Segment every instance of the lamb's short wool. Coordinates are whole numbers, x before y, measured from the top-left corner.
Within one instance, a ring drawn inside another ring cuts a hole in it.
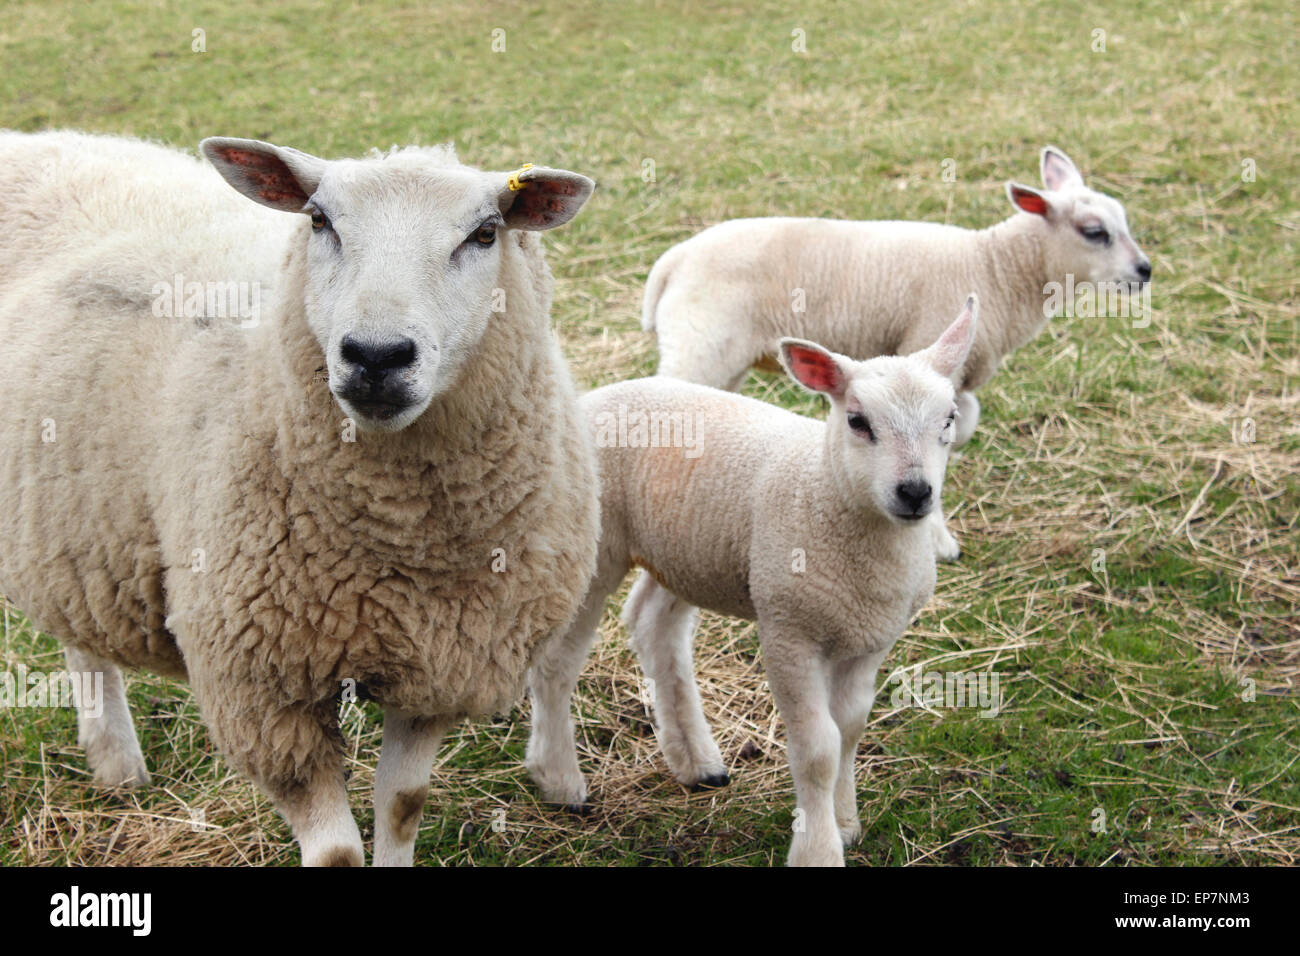
[[[384,744],[376,779],[375,863],[409,863],[438,741],[456,719],[509,708],[541,643],[570,624],[594,566],[598,506],[593,453],[549,318],[552,283],[536,231],[560,225],[578,212],[593,188],[584,176],[543,167],[491,174],[461,165],[449,147],[407,149],[337,162],[252,140],[205,140],[206,164],[155,145],[61,133],[0,136],[0,322],[8,368],[0,383],[0,590],[40,628],[65,643],[70,668],[106,673],[104,716],[80,715],[80,736],[98,783],[138,785],[149,780],[123,693],[119,667],[143,667],[189,679],[211,737],[230,762],[264,789],[291,825],[306,864],[360,864],[364,853],[346,792],[336,700],[351,689],[385,708]],[[269,283],[275,308],[255,322],[160,315],[156,298],[177,272],[197,282]]]
[[[858,359],[912,352],[933,341],[952,305],[973,288],[979,296],[982,310],[979,335],[959,379],[956,448],[966,443],[978,424],[980,407],[972,391],[989,381],[1003,358],[1035,336],[1045,322],[1050,283],[1126,286],[1150,280],[1150,263],[1132,239],[1121,203],[1086,186],[1075,164],[1061,150],[1047,146],[1039,158],[1044,191],[1009,182],[1006,189],[1017,214],[983,231],[922,222],[771,218],[725,221],[665,251],[647,277],[642,327],[657,334],[660,374],[720,388],[737,389],[749,367],[773,357],[782,336],[802,337]],[[956,558],[959,550],[937,508],[933,526],[940,558]]]
[[[912,355],[857,362],[808,342],[785,338],[778,346],[782,363],[794,379],[831,399],[826,423],[724,391],[656,376],[597,389],[580,401],[596,444],[601,482],[601,537],[596,574],[569,634],[546,645],[528,677],[534,717],[526,764],[547,800],[575,806],[586,802],[586,784],[578,765],[569,702],[607,600],[633,566],[644,569],[629,596],[622,615],[653,691],[657,736],[676,779],[689,786],[727,783],[726,766],[705,720],[693,674],[690,648],[698,607],[757,621],[764,666],[785,727],[801,822],[788,858],[795,865],[843,865],[842,844],[858,837],[854,756],[874,697],[879,664],[934,591],[935,552],[925,517],[938,500],[955,427],[954,384],[976,335],[975,297],[931,347]]]

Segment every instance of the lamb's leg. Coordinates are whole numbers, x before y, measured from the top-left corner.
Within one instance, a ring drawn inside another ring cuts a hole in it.
[[[949,562],[957,561],[961,553],[959,544],[948,528],[943,511],[942,502],[937,502],[935,507],[930,516],[926,519],[929,523],[936,556],[938,560]]]
[[[586,781],[579,767],[575,742],[575,727],[572,717],[572,696],[590,648],[596,639],[606,600],[621,580],[627,568],[606,565],[599,569],[590,586],[582,607],[568,631],[545,642],[530,670],[528,681],[532,710],[530,735],[526,750],[525,765],[545,800],[579,810],[585,806],[587,798]]]
[[[737,321],[727,314],[719,314],[715,307],[703,308],[688,305],[676,306],[671,302],[661,303],[661,314],[669,314],[668,323],[660,326],[657,335],[659,362],[656,374],[731,391],[737,390],[744,381],[747,371],[757,358],[755,350],[733,336],[727,337],[724,332]]]
[[[135,787],[148,785],[150,780],[132,720],[120,670],[112,663],[85,650],[69,646],[65,650],[65,656],[76,693],[78,712],[78,742],[83,747],[96,784],[108,787]],[[85,688],[86,679],[84,675],[90,675],[90,686]]]
[[[642,570],[630,593],[623,611],[623,621],[630,633],[630,642],[640,659],[643,670],[651,683],[657,737],[670,768],[679,782],[693,789],[722,786],[730,782],[725,763],[704,716],[695,678],[692,657],[692,636],[698,617],[698,608],[682,601]]]
[[[430,771],[443,737],[454,721],[445,718],[408,716],[392,710],[385,712],[381,754],[376,774],[374,799],[375,809],[375,845],[373,861],[375,866],[411,866],[414,858],[414,845],[428,790]]]
[[[980,417],[980,403],[972,391],[958,391],[956,402],[958,410],[958,416],[956,421],[953,448],[958,449],[967,443],[973,435],[978,425]]]
[[[833,796],[840,770],[841,734],[831,711],[829,665],[818,648],[793,631],[766,627],[760,621],[760,636],[767,675],[777,707],[787,729],[787,750],[796,792],[795,831],[787,863],[792,866],[844,866],[843,845],[837,823]]]
[[[861,836],[861,823],[858,815],[855,776],[855,762],[857,746],[865,728],[875,696],[877,672],[886,652],[883,651],[833,663],[831,671],[831,713],[840,731],[841,753],[834,794],[835,815],[841,837],[846,846],[856,843]]]

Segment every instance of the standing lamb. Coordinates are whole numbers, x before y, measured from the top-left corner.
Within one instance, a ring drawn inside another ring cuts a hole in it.
[[[853,759],[875,695],[875,677],[882,660],[932,593],[936,578],[933,540],[924,519],[939,498],[955,426],[955,389],[950,377],[960,373],[976,335],[975,296],[930,348],[911,355],[856,362],[809,342],[787,339],[779,343],[781,362],[794,379],[831,399],[825,424],[725,391],[657,377],[614,384],[585,395],[580,402],[596,441],[601,483],[601,536],[596,574],[572,629],[545,647],[528,677],[534,711],[526,764],[547,800],[568,805],[585,803],[586,785],[577,761],[569,702],[607,600],[633,565],[643,569],[626,602],[622,615],[653,691],[657,736],[676,779],[688,786],[726,784],[726,767],[702,712],[690,655],[698,607],[757,621],[765,669],[788,734],[789,759],[805,827],[793,837],[791,865],[844,865],[842,845],[860,837]]]
[[[515,701],[539,646],[574,618],[594,565],[599,511],[593,451],[579,422],[575,393],[548,319],[553,284],[537,234],[577,214],[594,187],[584,176],[545,167],[493,174],[462,166],[449,147],[411,148],[335,162],[259,141],[217,138],[201,143],[214,168],[156,146],[64,134],[0,136],[0,320],[9,371],[0,384],[0,589],[42,629],[65,643],[70,670],[105,673],[103,717],[79,713],[80,738],[98,783],[111,786],[149,782],[117,668],[142,667],[188,679],[211,737],[232,765],[253,779],[287,818],[307,865],[360,865],[364,848],[348,803],[336,713],[341,690],[353,688],[383,705],[386,723],[375,788],[375,863],[409,865],[438,741],[459,718],[504,710]],[[250,258],[282,245],[273,312],[255,324],[158,317],[156,297],[180,266],[204,281],[239,284],[267,271]],[[221,179],[268,209],[259,211],[229,190]],[[194,252],[188,262],[171,250],[175,242]]]
[[[957,381],[959,415],[954,447],[966,444],[978,424],[980,406],[972,391],[990,380],[1002,358],[1034,337],[1045,322],[1049,283],[1133,284],[1146,283],[1151,276],[1151,263],[1132,240],[1121,203],[1086,186],[1074,162],[1050,145],[1041,152],[1042,190],[1008,182],[1007,193],[1018,213],[984,231],[920,222],[772,218],[732,220],[710,228],[666,251],[649,274],[643,305],[643,329],[657,332],[660,374],[734,391],[752,365],[769,362],[783,336],[808,338],[857,359],[913,352],[935,339],[949,304],[973,288],[983,302],[980,334]],[[940,558],[954,560],[960,550],[936,507],[933,529]]]

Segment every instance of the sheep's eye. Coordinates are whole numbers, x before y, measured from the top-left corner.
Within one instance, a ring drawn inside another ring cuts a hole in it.
[[[951,429],[954,427],[955,423],[956,412],[954,411],[949,413],[941,429],[940,437],[941,441],[946,439]]]
[[[854,431],[864,435],[873,442],[876,440],[868,420],[863,414],[855,412],[848,415],[848,423],[850,428]]]
[[[473,237],[477,243],[486,246],[490,246],[494,243],[496,236],[497,228],[494,223],[484,223],[475,232]]]
[[[1108,231],[1104,227],[1098,226],[1079,227],[1079,232],[1087,241],[1095,243],[1108,243],[1110,238]]]
[[[318,209],[313,209],[311,213],[311,222],[313,230],[319,232],[326,228],[330,225],[328,217]]]

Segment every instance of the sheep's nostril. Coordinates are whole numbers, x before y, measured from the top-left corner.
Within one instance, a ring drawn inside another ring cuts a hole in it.
[[[927,481],[913,480],[900,483],[895,490],[900,501],[910,509],[912,513],[920,512],[928,503],[932,495],[932,487]]]
[[[416,345],[409,337],[381,343],[367,343],[348,335],[341,342],[341,357],[348,363],[357,366],[364,376],[371,378],[383,378],[388,372],[408,367],[414,363],[416,355]]]
[[[1142,281],[1148,281],[1152,273],[1151,265],[1149,261],[1143,261],[1136,266],[1136,272]]]

